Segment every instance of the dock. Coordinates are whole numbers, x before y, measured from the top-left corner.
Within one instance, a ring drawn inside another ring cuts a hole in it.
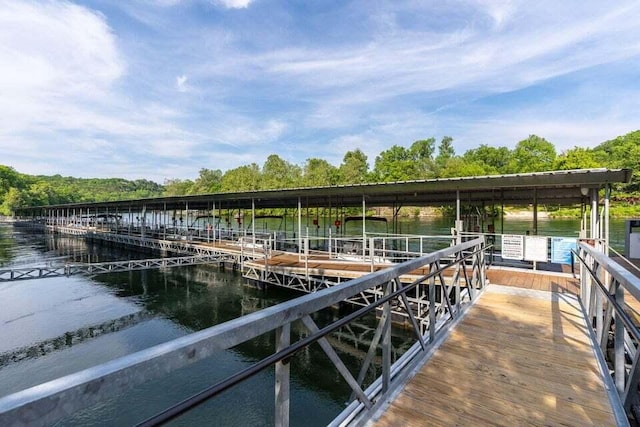
[[[393,426],[518,425],[547,426],[551,425],[574,426],[596,425],[603,426],[616,425],[602,375],[593,350],[594,344],[577,297],[568,293],[549,292],[494,285],[489,285],[487,289],[432,357],[406,385],[373,425],[380,426]]]
[[[264,285],[283,286],[307,293],[303,296],[0,399],[0,425],[49,425],[130,389],[269,333],[276,337],[274,351],[262,359],[153,414],[140,414],[141,425],[161,425],[267,369],[274,369],[274,424],[283,427],[289,426],[292,360],[310,345],[319,345],[335,369],[326,373],[340,376],[349,387],[344,408],[331,422],[331,426],[394,425],[529,425],[536,426],[629,425],[640,420],[640,279],[608,256],[609,200],[613,183],[629,181],[632,171],[597,169],[362,185],[215,194],[24,208],[17,213],[24,223],[55,233],[69,234],[123,246],[133,246],[193,258],[192,263],[214,261],[220,265],[230,264],[247,278]],[[404,235],[398,232],[398,211],[401,206],[446,206],[456,210],[450,236]],[[533,205],[532,228],[520,236],[497,233],[492,223],[485,234],[480,219],[463,215],[463,206]],[[537,205],[581,205],[584,217],[574,237],[538,236]],[[334,335],[366,315],[374,330],[357,373],[347,368]],[[272,208],[296,213],[293,225],[258,233],[255,219]],[[366,229],[368,207],[393,207],[392,233],[374,233]],[[412,341],[399,352],[395,352],[391,326],[400,322],[411,331]],[[362,231],[346,234],[346,210],[362,208]],[[313,315],[346,302],[356,304],[349,310],[337,310],[328,324],[316,325]],[[500,246],[500,261],[511,260],[517,268],[498,268],[492,264],[496,246]],[[138,264],[111,264],[97,267],[102,270],[138,268]],[[307,334],[292,343],[292,328],[306,328]],[[554,272],[536,270],[539,264],[559,264]],[[161,262],[152,258],[140,269]],[[95,266],[81,268],[96,273]]]

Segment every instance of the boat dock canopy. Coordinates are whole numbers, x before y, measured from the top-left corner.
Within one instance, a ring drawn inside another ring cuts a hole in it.
[[[615,183],[629,183],[631,178],[631,170],[599,168],[517,174],[418,180],[397,182],[253,191],[165,197],[92,203],[81,203],[45,206],[47,209],[74,208],[104,208],[108,209],[142,207],[149,209],[211,209],[214,203],[216,208],[233,209],[250,209],[254,206],[262,208],[297,208],[299,201],[304,207],[361,206],[364,198],[368,206],[441,206],[455,203],[459,196],[462,203],[470,204],[493,201],[511,205],[529,205],[535,197],[539,204],[573,205],[584,201],[591,188],[599,189]],[[44,207],[19,208],[18,213],[27,213],[40,210]]]

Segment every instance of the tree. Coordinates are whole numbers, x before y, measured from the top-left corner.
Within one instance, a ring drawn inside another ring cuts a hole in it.
[[[199,172],[199,177],[196,179],[192,188],[190,191],[190,194],[198,194],[215,193],[220,191],[221,187],[221,182],[223,174],[220,169],[214,170],[209,169],[205,168],[201,168]]]
[[[584,169],[601,167],[595,156],[593,151],[587,148],[575,147],[562,153],[555,159],[554,169],[559,170]]]
[[[466,151],[463,157],[466,161],[473,162],[481,162],[493,169],[498,173],[507,173],[509,163],[511,156],[511,151],[506,147],[493,147],[483,144],[477,148]]]
[[[640,129],[602,143],[593,149],[595,157],[603,160],[603,166],[611,168],[627,168],[633,171],[631,183],[620,186],[622,191],[640,191]]]
[[[413,161],[416,162],[417,170],[417,176],[413,179],[424,178],[429,178],[434,176],[434,164],[433,157],[435,142],[435,138],[430,138],[425,140],[416,140],[411,146],[409,150],[410,155]]]
[[[232,192],[251,191],[258,190],[261,186],[261,174],[259,166],[255,163],[239,167],[226,171],[221,180],[221,190],[227,192]]]
[[[0,196],[8,192],[11,187],[19,188],[24,186],[24,180],[19,173],[15,171],[12,167],[0,165]]]
[[[307,159],[307,160],[303,170],[303,185],[308,187],[321,186],[326,186],[335,185],[338,181],[338,169],[323,159],[313,158]]]
[[[177,196],[190,194],[194,184],[192,180],[170,179],[165,181],[164,185],[165,187],[165,196]]]
[[[452,144],[454,139],[448,136],[444,136],[441,141],[438,147],[438,154],[435,159],[436,166],[439,171],[445,168],[448,161],[455,156],[455,151]]]
[[[358,184],[368,182],[368,170],[369,168],[367,156],[359,149],[348,151],[344,156],[343,161],[338,170],[339,182],[342,184]]]
[[[20,190],[15,187],[10,187],[4,195],[4,199],[0,207],[0,214],[7,215],[12,215],[18,208],[29,205],[28,196]]]
[[[396,145],[394,145],[386,150],[381,152],[375,159],[374,171],[374,175],[378,181],[383,182],[402,181],[416,179],[418,175],[419,170],[411,155],[411,152],[404,147]]]
[[[518,142],[513,152],[508,168],[510,172],[517,173],[538,172],[551,170],[554,164],[556,153],[554,145],[543,138],[531,134],[527,139]]]
[[[499,173],[496,169],[480,161],[471,161],[467,160],[463,157],[452,157],[447,163],[444,169],[441,170],[440,177],[445,178],[475,176],[492,175]]]
[[[273,154],[268,157],[263,166],[262,171],[262,189],[275,189],[292,188],[300,184],[301,171],[299,166],[290,163],[281,158],[277,154]]]

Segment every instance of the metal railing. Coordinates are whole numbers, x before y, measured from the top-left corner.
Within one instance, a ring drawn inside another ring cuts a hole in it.
[[[458,322],[461,315],[483,290],[485,284],[484,239],[478,238],[368,275],[337,286],[306,295],[230,321],[50,382],[5,397],[0,400],[0,425],[44,425],[53,423],[81,409],[120,394],[124,391],[272,331],[276,331],[276,348],[275,353],[146,420],[140,425],[157,425],[178,416],[208,399],[275,364],[275,425],[286,426],[289,421],[289,359],[306,346],[317,342],[353,391],[352,403],[334,420],[335,424],[358,423],[370,416],[406,378],[422,357],[433,351],[448,329]],[[352,375],[331,345],[327,335],[369,313],[380,314],[374,335],[357,378]],[[376,300],[322,328],[317,326],[310,315],[373,288],[378,288],[382,291]],[[393,363],[391,348],[392,305],[397,309],[402,306],[408,314],[415,334],[415,344]],[[428,309],[425,333],[417,323],[413,305],[408,302],[407,292],[419,289]],[[381,355],[381,375],[365,388],[365,379],[379,351]],[[306,337],[290,344],[291,325],[299,321],[310,333]],[[410,284],[401,284],[399,277],[425,267],[427,272]],[[455,261],[441,268],[441,260],[452,257]],[[452,269],[452,275],[446,278],[443,272]]]
[[[605,383],[609,385],[609,396],[617,419],[627,422],[625,414],[638,413],[638,405],[640,405],[639,383],[640,377],[640,352],[637,347],[640,342],[640,330],[629,314],[634,308],[629,304],[640,301],[640,279],[614,261],[605,254],[586,242],[579,242],[575,255],[581,264],[580,295],[587,318],[593,329],[592,334],[597,344],[596,352],[601,363],[602,370],[611,374],[611,378],[605,378]]]

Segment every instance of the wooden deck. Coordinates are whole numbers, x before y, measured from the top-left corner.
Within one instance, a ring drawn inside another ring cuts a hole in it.
[[[372,264],[368,262],[361,262],[329,259],[328,255],[316,255],[306,263],[297,254],[289,253],[281,253],[271,257],[267,261],[269,270],[286,274],[306,274],[308,268],[309,275],[346,278],[351,279],[361,277],[374,271],[386,268],[395,264]],[[497,267],[491,267],[487,272],[487,277],[491,283],[498,283],[506,286],[564,293],[579,294],[579,281],[570,274],[517,269],[504,269]],[[404,278],[408,281],[413,280],[419,276],[428,274],[428,268],[423,268],[413,272]],[[265,260],[257,260],[245,263],[260,268],[264,268]],[[452,276],[453,268],[444,271],[444,276]]]
[[[615,425],[615,421],[599,370],[585,322],[576,298],[571,295],[518,289],[491,284],[433,356],[409,382],[376,422],[376,426],[430,426],[505,425],[557,426]]]

